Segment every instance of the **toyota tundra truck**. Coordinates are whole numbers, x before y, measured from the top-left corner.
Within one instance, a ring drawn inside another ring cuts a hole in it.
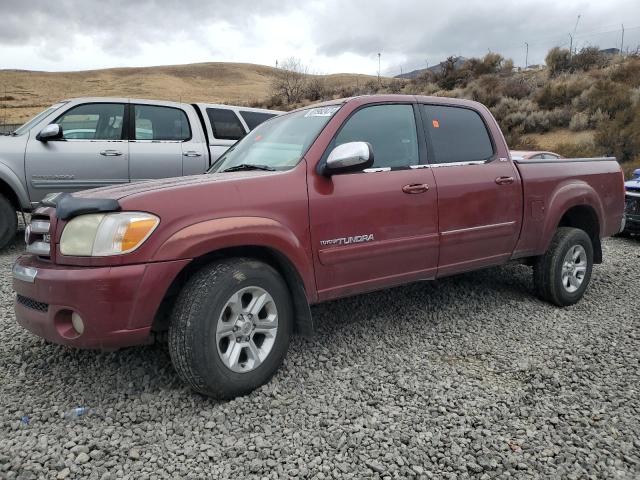
[[[49,193],[58,191],[71,192],[97,187],[153,179],[204,173],[222,153],[257,125],[279,113],[275,111],[242,107],[199,103],[191,104],[154,100],[95,97],[67,100],[54,104],[8,135],[0,136],[0,249],[14,239],[17,231],[16,211],[29,212]]]
[[[157,337],[167,337],[170,354],[178,375],[197,392],[225,399],[248,393],[269,380],[284,359],[292,333],[313,334],[312,304],[417,281],[429,280],[516,261],[532,267],[534,284],[540,298],[561,308],[578,302],[587,289],[594,265],[602,262],[601,239],[621,231],[625,201],[622,170],[614,158],[512,160],[501,131],[487,108],[476,102],[455,99],[391,95],[357,97],[309,106],[274,118],[259,126],[221,156],[205,174],[47,196],[35,211],[26,232],[27,254],[18,258],[13,269],[16,320],[28,330],[52,342],[83,348],[111,349],[148,343]]]

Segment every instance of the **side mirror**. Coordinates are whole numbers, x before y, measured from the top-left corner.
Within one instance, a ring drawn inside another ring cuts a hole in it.
[[[36,137],[37,141],[46,142],[50,140],[58,140],[63,138],[63,129],[61,125],[57,124],[50,124],[40,131]]]
[[[323,174],[329,176],[336,174],[360,171],[372,166],[374,162],[374,157],[371,145],[367,142],[351,142],[340,145],[334,148],[331,152],[326,162],[324,169]]]

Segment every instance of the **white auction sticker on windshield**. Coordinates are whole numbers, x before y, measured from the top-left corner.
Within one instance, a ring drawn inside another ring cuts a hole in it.
[[[333,115],[339,109],[341,105],[333,105],[329,106],[312,108],[305,114],[305,117],[329,117]]]

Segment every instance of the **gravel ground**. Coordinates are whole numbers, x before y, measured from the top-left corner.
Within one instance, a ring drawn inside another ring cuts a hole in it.
[[[45,343],[15,325],[9,267],[20,252],[16,247],[1,253],[0,330],[0,476],[4,478],[333,478],[640,478],[640,330],[638,320],[640,289],[640,239],[612,239],[605,242],[605,264],[597,267],[585,300],[563,311],[533,299],[530,269],[520,266],[508,266],[333,302],[312,308],[320,333],[311,341],[295,338],[284,366],[270,383],[247,397],[222,404],[192,393],[178,381],[164,344],[109,353],[78,351]],[[92,407],[93,412],[76,419],[66,419],[63,413],[78,406]]]

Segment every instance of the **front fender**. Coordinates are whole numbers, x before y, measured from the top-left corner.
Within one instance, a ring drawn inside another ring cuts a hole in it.
[[[223,249],[237,247],[265,247],[273,250],[285,256],[295,268],[303,281],[307,294],[312,298],[316,293],[311,254],[305,248],[309,241],[302,241],[288,228],[279,222],[269,218],[257,217],[229,217],[210,220],[194,224],[177,231],[159,247],[153,257],[153,261],[166,261],[180,259],[193,259]]]
[[[12,190],[17,198],[21,208],[26,209],[30,208],[30,202],[28,194],[23,183],[15,172],[11,168],[1,161],[0,162],[0,180],[4,181]]]
[[[571,180],[570,182],[559,184],[550,197],[548,205],[548,214],[543,228],[541,252],[547,251],[559,224],[564,214],[570,209],[577,206],[588,206],[592,208],[596,215],[598,222],[599,234],[602,235],[604,226],[604,208],[600,198],[596,191],[586,182],[578,180]]]

